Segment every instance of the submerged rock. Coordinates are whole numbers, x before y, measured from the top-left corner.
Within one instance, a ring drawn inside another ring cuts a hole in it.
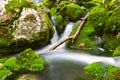
[[[19,52],[29,47],[33,48],[34,49],[40,47],[42,47],[49,43],[51,38],[52,38],[54,32],[52,23],[47,14],[42,8],[31,2],[29,2],[25,0],[20,0],[22,1],[16,0],[10,0],[12,1],[6,0],[2,0],[1,2],[0,0],[0,4],[2,4],[0,8],[0,15],[3,17],[0,17],[0,48],[0,52],[1,54],[8,53],[14,53]]]

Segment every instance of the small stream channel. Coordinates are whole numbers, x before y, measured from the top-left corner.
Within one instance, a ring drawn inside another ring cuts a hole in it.
[[[119,57],[105,57],[106,52],[100,51],[101,50],[89,51],[90,50],[85,51],[79,50],[75,50],[69,49],[65,47],[65,44],[63,44],[56,49],[52,51],[47,51],[48,48],[52,46],[57,42],[58,42],[58,37],[56,31],[54,35],[54,36],[51,42],[52,42],[51,44],[41,50],[36,50],[36,54],[37,53],[43,57],[46,62],[46,66],[43,72],[39,74],[39,77],[41,77],[37,80],[93,80],[90,76],[85,73],[84,68],[86,65],[94,62],[102,62],[108,64],[110,64],[116,66],[120,66],[119,61]],[[66,28],[61,38],[60,39],[60,40],[68,36],[72,29],[72,26],[75,24],[73,23],[69,23],[66,27]],[[47,52],[44,52],[45,51]]]

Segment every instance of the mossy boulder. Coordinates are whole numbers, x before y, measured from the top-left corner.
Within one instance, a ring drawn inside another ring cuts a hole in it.
[[[1,10],[0,15],[3,17],[0,17],[0,50],[0,54],[8,53],[14,53],[19,52],[29,47],[33,48],[34,49],[40,47],[42,47],[49,43],[51,38],[52,38],[54,32],[53,27],[53,25],[47,14],[45,10],[33,3],[26,0],[20,0],[22,1],[16,0],[7,1],[1,0],[3,1],[0,1]],[[6,15],[9,13],[8,17]],[[9,19],[6,18],[10,17]]]
[[[109,12],[102,6],[97,6],[93,8],[90,12],[87,20],[81,30],[74,43],[72,45],[70,41],[67,43],[67,46],[73,48],[79,48],[77,49],[81,48],[96,49],[98,47],[102,47],[102,46],[104,42],[103,36],[102,35],[102,31],[104,30],[103,26],[105,25],[105,22],[107,18],[107,14],[105,14]],[[70,35],[73,35],[76,31],[80,23],[77,23],[73,28],[73,29]],[[81,44],[84,44],[84,46],[81,46]]]
[[[44,63],[45,65],[43,58],[42,58],[35,53],[32,49],[26,49],[26,50],[20,53],[17,58],[19,66],[20,66],[22,71],[32,71],[30,72],[34,71],[32,72],[36,71],[40,71],[44,69]]]
[[[39,72],[43,70],[44,68],[44,64],[45,64],[43,59],[39,56],[31,49],[29,49],[31,48],[27,49],[19,54],[17,57],[13,57],[6,59],[7,58],[2,58],[0,61],[0,80],[6,80],[4,79],[8,78],[12,79],[17,77],[15,76],[19,76],[21,73],[25,73],[30,72],[30,73]]]
[[[29,71],[34,72],[43,70],[44,66],[44,60],[39,56],[31,49],[26,49],[26,50],[22,52],[16,57],[12,57],[8,59],[4,62],[3,66],[10,70],[11,71],[20,73],[18,72],[22,71],[24,72]]]
[[[58,14],[62,15],[64,19],[65,18],[67,20],[74,21],[78,20],[85,14],[85,10],[83,8],[76,4],[64,1],[61,1],[58,6],[59,9]]]
[[[118,46],[114,51],[113,56],[120,56],[120,46]]]
[[[120,68],[118,67],[117,67],[110,65],[100,62],[94,62],[96,63],[92,63],[86,66],[85,69],[85,70],[88,74],[94,78],[94,80],[119,80],[120,78],[119,76],[120,72]]]

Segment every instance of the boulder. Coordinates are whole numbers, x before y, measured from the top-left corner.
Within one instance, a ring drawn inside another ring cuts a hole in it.
[[[53,25],[46,12],[48,11],[43,11],[45,10],[35,4],[31,2],[27,2],[26,0],[21,0],[21,2],[18,1],[20,0],[10,0],[12,1],[5,0],[7,1],[2,0],[1,2],[0,0],[0,4],[2,4],[0,8],[1,11],[0,14],[3,17],[0,17],[0,48],[0,52],[1,54],[8,53],[14,53],[19,52],[29,47],[33,49],[35,49],[39,47],[42,47],[48,44],[53,35],[54,31],[53,29]],[[15,3],[17,4],[14,4]]]

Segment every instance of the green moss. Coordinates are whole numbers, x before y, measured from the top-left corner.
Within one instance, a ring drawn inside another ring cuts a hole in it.
[[[8,58],[0,58],[0,63],[4,63],[7,59]]]
[[[50,11],[52,15],[55,15],[57,11],[57,9],[58,8],[54,7],[53,8],[52,7]]]
[[[6,10],[12,12],[12,13],[16,13],[17,12],[18,14],[18,10],[22,8],[23,7],[24,7],[28,6],[28,2],[25,0],[12,0],[8,2],[9,3],[5,5]]]
[[[25,71],[23,70],[28,71],[38,71],[43,70],[44,66],[44,62],[42,58],[41,58],[37,55],[35,53],[32,49],[26,49],[25,51],[21,52],[19,56],[17,57],[18,63],[22,70]]]
[[[11,57],[13,58],[10,58],[4,62],[3,66],[4,64],[4,68],[5,67],[10,70],[13,71],[18,71],[20,67],[19,66],[15,57]]]
[[[47,16],[48,15],[44,16],[44,23],[47,23],[43,25],[48,26],[49,33],[47,30],[46,33],[48,32],[49,35],[48,36],[49,41],[53,36],[54,32],[53,24],[49,17]],[[46,38],[45,42],[47,40]]]
[[[109,12],[109,16],[111,16],[107,19],[106,24],[104,28],[104,32],[105,34],[104,35],[106,39],[106,42],[104,46],[106,48],[110,48],[108,49],[114,50],[118,45],[119,47],[120,42],[119,44],[120,40],[119,35],[120,29],[119,25],[120,27],[120,9],[119,11],[120,7],[118,7],[113,10]]]
[[[120,73],[120,68],[118,67],[116,67],[109,65],[106,66],[107,72],[107,76],[105,80],[120,80],[120,75],[119,77]]]
[[[36,18],[34,14],[29,14],[24,18],[24,22],[25,21],[35,22],[36,20]]]
[[[12,32],[12,29],[8,28],[10,27],[4,26],[0,26],[0,53],[3,53],[1,51],[5,52],[3,50],[4,48],[7,52],[6,48],[7,50],[10,45],[11,43],[12,34],[11,36]]]
[[[104,29],[103,26],[105,25],[106,19],[109,17],[107,16],[108,10],[104,9],[106,8],[102,6],[97,6],[93,8],[90,12],[90,14],[88,20],[88,25],[92,23],[94,25],[92,25],[95,29],[97,34],[100,34],[103,30]]]
[[[67,46],[71,48],[79,48],[77,49],[84,48],[88,48],[89,49],[90,48],[95,49],[96,48],[94,34],[93,35],[94,31],[95,33],[94,28],[93,26],[88,24],[87,22],[82,28],[79,34],[76,38],[74,44],[70,43],[72,42],[70,41],[67,42]],[[74,25],[72,31],[70,35],[73,35],[77,30],[80,23],[78,23]],[[79,46],[80,43],[84,43],[85,45],[82,47]]]
[[[57,34],[61,34],[64,30],[68,21],[67,21],[60,15],[56,15],[56,24],[55,22],[57,32],[59,33]]]
[[[12,74],[12,72],[10,70],[6,69],[0,69],[0,80],[6,80],[4,79]]]
[[[43,3],[41,3],[49,8],[52,8],[50,7],[56,6],[56,0],[43,0]]]
[[[86,70],[88,74],[94,78],[94,80],[119,80],[120,78],[119,76],[120,72],[120,68],[118,67],[113,66],[111,65],[105,64],[101,62],[97,62],[90,64],[85,67],[85,72]]]
[[[60,11],[59,9],[58,14],[62,15],[66,20],[70,20],[74,21],[78,19],[83,16],[85,12],[83,8],[82,8],[78,5],[77,4],[69,3],[65,4],[63,0],[63,3],[62,0],[58,6],[60,7]],[[63,4],[64,4],[64,5],[63,6]]]
[[[81,30],[79,34],[76,39],[74,44],[72,44],[69,42],[67,46],[70,47],[70,46],[74,48],[75,47],[79,48],[79,44],[82,43],[86,44],[81,48],[90,48],[95,49],[99,46],[96,44],[97,39],[96,36],[101,38],[102,39],[103,39],[103,33],[104,35],[103,31],[104,33],[104,26],[106,21],[108,17],[107,12],[108,14],[108,10],[106,10],[104,6],[97,6],[95,7],[90,11],[89,16],[87,20]],[[71,35],[75,34],[73,33],[78,29],[76,28],[80,25],[78,25],[75,27],[73,27],[73,29],[71,33]],[[100,44],[101,46],[98,47],[103,47],[103,42],[104,44],[103,40],[102,41]]]
[[[93,63],[85,67],[85,70],[94,78],[96,79],[94,80],[99,80],[103,78],[104,73],[103,64],[102,64],[99,62],[95,63]]]
[[[120,46],[118,46],[114,51],[113,56],[120,56]]]

